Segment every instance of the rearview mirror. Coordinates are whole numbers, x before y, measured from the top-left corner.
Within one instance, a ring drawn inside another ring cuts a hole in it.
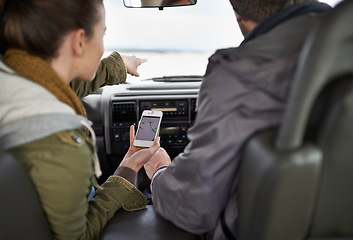
[[[124,5],[129,8],[157,8],[162,9],[165,7],[183,6],[194,5],[196,4],[197,0],[124,0]]]

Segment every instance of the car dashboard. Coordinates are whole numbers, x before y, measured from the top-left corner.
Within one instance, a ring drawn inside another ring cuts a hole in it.
[[[127,151],[129,147],[129,129],[131,125],[137,126],[141,113],[145,110],[159,110],[163,111],[163,117],[160,130],[161,144],[172,158],[183,151],[188,142],[187,131],[193,124],[195,120],[197,111],[197,98],[202,79],[193,77],[188,82],[187,78],[180,82],[158,81],[142,81],[138,83],[127,83],[102,87],[94,93],[82,98],[82,101],[87,113],[87,118],[92,122],[92,126],[96,134],[98,153],[103,173],[103,181],[113,173]]]

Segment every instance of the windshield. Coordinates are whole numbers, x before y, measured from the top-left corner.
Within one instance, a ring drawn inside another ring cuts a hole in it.
[[[235,15],[228,0],[198,0],[195,6],[165,8],[161,11],[156,8],[126,8],[123,4],[123,0],[105,0],[107,30],[104,41],[106,51],[104,57],[115,50],[124,55],[134,55],[141,58],[147,58],[149,61],[143,64],[139,67],[140,78],[128,76],[127,82],[134,82],[155,77],[187,75],[203,75],[206,69],[208,58],[213,54],[216,49],[232,47],[238,46],[243,39],[242,35],[236,21]],[[341,0],[325,0],[325,2],[334,7]]]

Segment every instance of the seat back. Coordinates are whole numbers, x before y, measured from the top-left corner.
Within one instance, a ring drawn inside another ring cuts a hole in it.
[[[29,178],[20,163],[9,154],[2,152],[0,154],[0,187],[1,191],[0,198],[0,239],[8,240],[29,239],[39,239],[41,240],[52,239],[51,231],[41,206],[36,192]]]
[[[353,193],[352,189],[353,177],[353,34],[353,1],[348,0],[340,4],[329,14],[321,19],[316,29],[308,39],[303,49],[291,90],[286,112],[280,128],[260,132],[251,139],[244,150],[243,164],[241,167],[239,193],[239,214],[238,225],[239,239],[253,240],[275,240],[308,239],[312,240],[345,239],[353,239]]]

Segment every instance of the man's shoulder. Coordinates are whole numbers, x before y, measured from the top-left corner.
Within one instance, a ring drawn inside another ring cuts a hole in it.
[[[297,55],[300,51],[305,40],[317,22],[318,16],[305,15],[285,22],[279,25],[268,32],[255,38],[250,41],[245,41],[236,47],[226,48],[217,50],[209,59],[210,63],[231,62],[236,62],[244,60],[257,62],[258,63],[275,60],[283,56],[287,56],[291,54]]]

